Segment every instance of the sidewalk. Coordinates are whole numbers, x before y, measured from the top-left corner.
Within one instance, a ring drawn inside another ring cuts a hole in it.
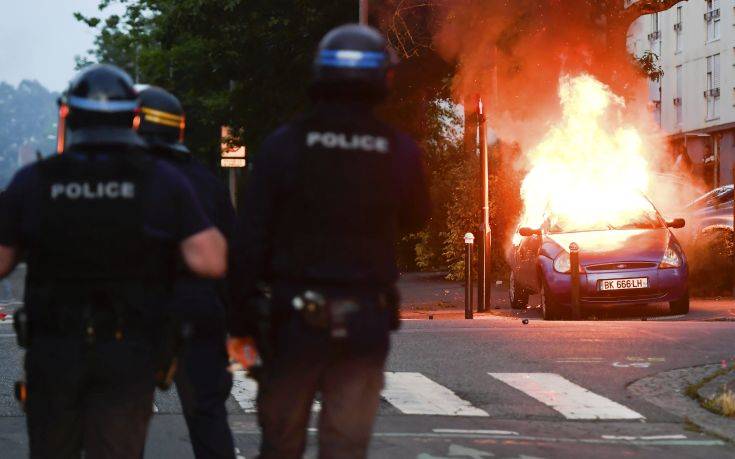
[[[699,399],[699,393],[709,382],[713,381],[724,372],[722,364],[711,364],[694,367],[671,370],[637,380],[628,386],[628,390],[633,394],[683,419],[687,422],[706,432],[718,436],[731,442],[735,442],[735,419],[722,416],[714,413],[702,407]]]
[[[428,319],[445,320],[464,319],[465,295],[463,282],[445,280],[446,273],[436,272],[438,273],[402,273],[397,285],[401,294],[402,301],[401,308],[401,317],[405,319]],[[488,311],[488,313],[497,314],[502,310],[510,313],[506,283],[503,279],[500,284],[494,283],[492,291],[492,302],[494,311]],[[477,311],[477,285],[473,282],[473,309]]]
[[[447,281],[443,272],[433,273],[402,273],[397,284],[402,297],[401,317],[405,319],[423,319],[446,320],[464,319],[464,284],[456,281]],[[691,312],[685,316],[672,316],[666,303],[643,305],[630,305],[590,310],[586,319],[591,320],[686,320],[709,321],[735,321],[735,300],[731,297],[719,298],[691,298]],[[500,279],[493,283],[491,309],[484,313],[513,319],[538,319],[540,315],[540,299],[538,295],[531,295],[528,308],[523,310],[512,310],[509,305],[507,279]],[[477,285],[473,282],[473,309],[477,311]]]

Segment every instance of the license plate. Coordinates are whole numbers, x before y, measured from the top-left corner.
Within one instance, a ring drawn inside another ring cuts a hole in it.
[[[599,290],[604,291],[614,290],[618,290],[639,289],[648,288],[648,278],[630,278],[628,279],[621,279],[601,280],[599,284]]]

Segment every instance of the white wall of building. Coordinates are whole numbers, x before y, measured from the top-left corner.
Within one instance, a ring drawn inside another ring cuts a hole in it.
[[[658,55],[664,75],[659,83],[651,82],[651,99],[655,111],[654,116],[660,120],[662,128],[676,139],[686,138],[687,149],[692,162],[706,174],[719,172],[719,183],[733,182],[730,171],[735,158],[735,78],[735,0],[690,0],[681,2],[664,12],[639,18],[629,30],[629,49],[639,57],[649,50]],[[719,168],[710,164],[715,159],[719,160]]]

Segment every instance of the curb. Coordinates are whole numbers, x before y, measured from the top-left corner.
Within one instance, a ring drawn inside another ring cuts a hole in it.
[[[690,422],[706,432],[735,443],[735,421],[715,414],[705,409],[696,401],[686,395],[687,388],[697,384],[716,373],[722,368],[720,364],[709,364],[700,366],[666,371],[653,376],[641,379],[630,384],[627,389],[634,394],[672,414]]]

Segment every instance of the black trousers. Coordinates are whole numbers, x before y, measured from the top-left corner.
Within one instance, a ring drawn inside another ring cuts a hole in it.
[[[27,352],[25,364],[28,388],[28,395],[26,408],[31,458],[81,458],[83,451],[86,458],[142,458],[148,425],[151,416],[154,390],[153,346],[147,340],[127,338],[121,341],[110,340],[88,345],[80,338],[35,335]]]
[[[199,337],[195,337],[188,343],[179,359],[179,365],[175,379],[177,389],[183,410],[195,456],[200,459],[207,458],[221,458],[234,459],[234,444],[232,434],[228,423],[225,403],[229,396],[232,386],[232,375],[227,371],[228,361],[224,333]]]
[[[307,429],[312,403],[317,393],[321,393],[321,410],[319,414],[319,457],[323,459],[362,458],[366,456],[374,419],[378,409],[383,381],[383,369],[388,350],[388,332],[383,336],[376,336],[372,346],[362,346],[357,351],[347,344],[331,340],[326,332],[311,329],[294,315],[278,332],[275,353],[260,382],[257,401],[259,422],[262,430],[261,459],[282,459],[301,458],[305,450]]]

